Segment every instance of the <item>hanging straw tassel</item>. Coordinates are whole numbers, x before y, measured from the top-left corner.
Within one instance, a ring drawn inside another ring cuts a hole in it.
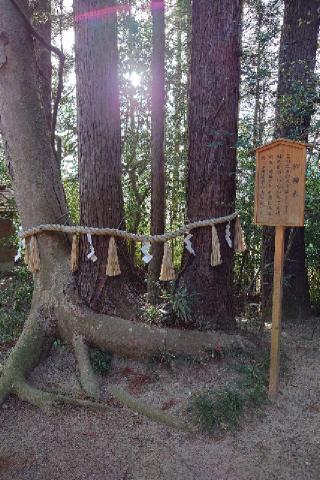
[[[159,276],[160,281],[170,281],[175,280],[175,272],[172,260],[172,254],[170,246],[167,242],[164,245],[164,251],[161,268],[160,277]]]
[[[77,271],[78,270],[79,250],[79,236],[76,234],[73,235],[71,252],[70,261],[70,266],[71,270],[73,273]]]
[[[235,226],[234,243],[234,247],[235,251],[239,252],[243,252],[247,249],[246,245],[244,235],[241,225],[241,224],[239,216],[236,219]]]
[[[106,269],[106,275],[112,277],[120,275],[121,273],[118,257],[117,252],[117,248],[116,244],[115,239],[114,237],[111,237],[109,241],[108,253],[108,257]]]
[[[211,262],[211,266],[217,266],[221,264],[222,264],[222,260],[220,250],[220,243],[219,239],[215,225],[212,225],[212,245]]]
[[[28,246],[26,250],[26,255],[28,263],[28,267],[30,272],[34,273],[40,270],[40,257],[38,243],[37,239],[35,235],[32,235],[28,244]]]

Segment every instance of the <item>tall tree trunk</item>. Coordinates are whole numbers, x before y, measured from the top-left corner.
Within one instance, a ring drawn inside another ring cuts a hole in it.
[[[165,169],[164,165],[165,113],[165,66],[164,62],[165,48],[165,19],[164,0],[160,1],[153,0],[151,3],[153,31],[152,34],[152,77],[151,100],[151,235],[164,233],[165,223]],[[149,277],[148,281],[149,299],[150,303],[157,303],[159,293],[157,286],[159,279],[160,272],[163,253],[163,244],[157,243],[152,246],[152,253],[153,257],[149,265],[148,273]]]
[[[121,141],[118,72],[117,19],[116,2],[112,0],[74,0],[75,26],[75,51],[77,90],[79,171],[80,191],[80,216],[82,224],[99,227],[125,228],[122,187],[121,180]],[[87,259],[89,243],[83,238],[81,244],[81,260],[78,275],[80,293],[83,299],[96,311],[117,313],[126,317],[132,313],[132,308],[128,309],[128,293],[127,288],[132,270],[130,260],[125,242],[117,242],[121,275],[116,277],[106,277],[106,267],[108,248],[108,238],[92,238],[98,260],[94,263]]]
[[[187,197],[187,211],[188,221],[193,221],[230,214],[235,209],[236,177],[236,152],[240,67],[241,0],[225,0],[218,2],[203,0],[197,0],[192,7],[191,74],[189,117],[189,147]],[[225,224],[217,228],[221,245],[222,265],[215,267],[210,266],[211,244],[211,228],[203,228],[193,232],[193,246],[196,253],[195,257],[188,253],[184,255],[181,280],[187,287],[190,293],[194,293],[194,311],[198,318],[205,317],[213,325],[227,329],[235,327],[232,293],[232,275],[233,251],[225,241]]]
[[[253,130],[253,138],[252,143],[255,149],[258,145],[259,141],[261,141],[260,134],[261,130],[260,119],[261,97],[261,81],[262,55],[263,45],[261,32],[263,19],[264,15],[264,6],[260,0],[256,5],[257,24],[256,27],[257,49],[256,56],[256,81],[255,90],[254,107]]]
[[[64,393],[43,392],[28,383],[27,375],[38,362],[45,346],[50,346],[56,334],[73,348],[80,372],[81,385],[87,396],[97,397],[98,391],[88,357],[87,343],[112,352],[140,357],[152,355],[164,349],[175,354],[203,355],[220,345],[226,350],[245,344],[237,337],[209,332],[188,332],[156,328],[92,312],[80,300],[74,287],[68,264],[70,247],[64,235],[44,232],[36,236],[40,252],[40,270],[34,273],[34,290],[30,314],[25,323],[23,331],[0,373],[0,406],[11,393],[40,407],[46,407],[58,403],[68,403],[92,407],[92,402],[71,397]],[[0,0],[0,126],[9,149],[15,194],[23,228],[27,229],[40,224],[59,223],[62,217],[67,222],[63,190],[58,167],[47,132],[44,109],[40,98],[33,40],[25,22],[9,0]],[[28,16],[28,0],[21,0],[17,3]],[[123,402],[124,394],[113,388],[112,393]],[[129,406],[133,402],[129,396]],[[140,401],[138,411],[142,411]]]
[[[315,67],[320,16],[319,10],[320,6],[320,0],[285,0],[285,6],[279,56],[279,72],[275,126],[275,138],[284,137],[306,142],[316,99],[316,88]],[[285,283],[283,301],[284,311],[287,316],[301,318],[309,313],[309,293],[306,262],[304,235],[304,228],[293,228],[291,240],[288,244],[289,234],[289,229],[286,235],[286,244],[290,249],[287,254],[284,269]],[[262,255],[262,310],[265,317],[270,316],[270,307],[271,303],[274,232],[274,228],[263,228]]]
[[[36,49],[37,61],[39,72],[39,80],[48,128],[49,132],[51,131],[51,123],[52,111],[51,102],[52,80],[52,74],[51,51],[46,48],[38,41],[36,41]],[[51,35],[52,31],[51,18],[51,0],[37,0],[33,7],[33,15],[34,25],[37,31],[48,44],[51,44]]]
[[[191,26],[191,7],[190,3],[183,0],[178,0],[175,5],[174,20],[175,30],[169,40],[167,48],[168,63],[168,70],[171,66],[171,78],[168,79],[168,87],[170,83],[174,100],[174,111],[170,119],[169,114],[168,124],[172,125],[168,137],[168,142],[167,155],[171,157],[171,161],[168,165],[169,170],[168,177],[170,199],[168,203],[168,211],[170,230],[174,230],[183,223],[185,203],[184,199],[185,195],[185,177],[187,150],[187,122],[188,78],[184,74],[189,68],[189,50],[187,38],[190,38]],[[180,238],[172,241],[172,253],[173,261],[175,261],[178,251],[180,254],[181,244]],[[187,34],[184,39],[184,33]]]

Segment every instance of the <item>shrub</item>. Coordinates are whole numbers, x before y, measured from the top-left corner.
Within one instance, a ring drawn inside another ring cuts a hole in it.
[[[191,410],[195,420],[203,431],[211,432],[217,428],[227,429],[234,428],[238,425],[241,414],[243,410],[244,400],[240,392],[235,389],[227,388],[212,392],[202,393],[194,397],[191,402]]]
[[[101,375],[105,374],[109,372],[111,368],[112,356],[110,353],[102,351],[98,349],[91,349],[90,352],[90,358],[92,367],[95,373],[101,374]]]
[[[27,267],[16,267],[10,276],[3,274],[0,278],[0,343],[2,343],[16,339],[20,334],[22,330],[26,316],[30,308],[33,289],[33,284],[32,275],[28,272]]]
[[[162,298],[164,302],[164,308],[167,312],[167,317],[170,323],[173,323],[174,325],[178,325],[182,323],[186,325],[191,322],[191,317],[193,300],[194,294],[190,293],[186,288],[181,286],[176,288],[174,284],[171,284],[169,290],[163,290],[162,294]]]

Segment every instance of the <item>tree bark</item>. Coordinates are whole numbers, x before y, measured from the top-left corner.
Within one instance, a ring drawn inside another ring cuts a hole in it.
[[[36,41],[36,48],[37,62],[39,70],[39,80],[48,128],[49,133],[51,130],[52,106],[51,107],[52,83],[52,73],[51,52],[38,41]],[[52,30],[51,19],[51,0],[37,0],[33,8],[33,12],[34,26],[43,39],[49,44],[51,44],[51,34]]]
[[[256,34],[257,41],[256,60],[256,80],[254,102],[253,132],[252,135],[253,136],[252,143],[254,148],[257,148],[258,144],[261,143],[261,126],[260,122],[261,118],[260,112],[261,106],[261,81],[262,55],[263,45],[261,32],[262,28],[262,24],[264,15],[264,7],[263,2],[259,0],[256,5],[256,11],[255,13],[257,17]]]
[[[118,77],[117,13],[115,0],[74,0],[75,28],[75,52],[77,91],[79,172],[80,192],[80,215],[81,223],[87,226],[125,228],[122,186],[120,111]],[[127,317],[132,314],[132,305],[127,301],[130,297],[128,283],[133,280],[131,260],[125,242],[117,242],[121,275],[116,277],[106,277],[106,267],[109,238],[92,238],[98,260],[94,263],[87,260],[88,242],[84,237],[81,242],[80,264],[78,274],[79,291],[83,299],[96,311],[116,313]]]
[[[237,0],[225,0],[218,2],[212,2],[205,0],[197,0],[192,7],[191,75],[189,114],[189,146],[187,196],[187,211],[188,221],[192,221],[229,214],[234,211],[236,186],[235,174],[236,170],[236,153],[240,68],[240,40],[241,2]],[[225,224],[217,228],[220,240],[223,263],[217,267],[210,266],[211,244],[211,229],[201,229],[193,232],[192,244],[196,253],[195,257],[188,253],[184,254],[181,282],[194,294],[194,311],[198,317],[204,317],[209,320],[211,325],[229,329],[235,326],[232,296],[232,276],[233,250],[225,243]]]
[[[210,332],[190,332],[155,328],[96,313],[86,307],[80,298],[69,269],[70,246],[65,235],[41,233],[37,237],[40,253],[40,270],[34,274],[34,290],[30,314],[17,344],[11,351],[0,377],[0,404],[12,393],[40,407],[45,407],[58,403],[67,403],[98,408],[109,408],[95,402],[71,397],[63,393],[43,392],[28,384],[27,375],[39,361],[43,350],[51,345],[53,338],[57,335],[74,349],[81,371],[81,380],[87,392],[97,397],[97,387],[91,376],[92,372],[86,356],[86,345],[94,345],[121,354],[143,357],[165,351],[201,356],[212,353],[217,345],[225,350],[251,345],[235,336]],[[67,211],[58,166],[55,160],[46,126],[44,106],[41,102],[33,40],[23,20],[10,1],[0,0],[0,126],[10,151],[13,173],[13,185],[23,228],[27,229],[38,224],[68,222]],[[150,417],[176,425],[175,419],[165,418],[158,410],[147,407],[113,388],[111,393],[132,408]],[[19,5],[27,12],[27,0],[20,0]]]
[[[151,1],[153,31],[152,32],[152,75],[151,98],[151,235],[164,233],[165,225],[165,168],[164,163],[165,119],[165,66],[164,62],[165,48],[165,12],[164,1]],[[163,254],[163,243],[157,243],[152,246],[152,259],[149,265],[148,274],[148,286],[149,302],[154,303],[158,302],[159,293],[157,285],[158,284]]]
[[[319,12],[320,0],[285,0],[285,6],[279,56],[279,72],[276,111],[275,126],[275,138],[288,138],[308,142],[308,133],[316,99],[316,88],[315,67],[320,16]],[[302,318],[309,313],[310,305],[304,237],[304,228],[293,228],[291,249],[287,252],[284,270],[285,281],[283,296],[283,306],[285,315],[294,318]],[[265,317],[270,316],[272,285],[274,228],[263,228],[262,251],[262,310]],[[289,228],[286,234],[286,244],[288,247]]]

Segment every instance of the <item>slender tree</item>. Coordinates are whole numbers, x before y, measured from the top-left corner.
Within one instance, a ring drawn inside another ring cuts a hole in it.
[[[189,121],[189,143],[187,201],[187,220],[192,221],[229,214],[234,211],[235,205],[236,181],[235,177],[240,68],[241,0],[225,0],[218,2],[198,0],[192,5],[192,24]],[[218,227],[223,263],[217,267],[210,266],[211,244],[211,228],[194,231],[193,244],[196,255],[185,253],[181,280],[194,295],[194,312],[198,318],[205,317],[211,324],[228,329],[235,326],[232,296],[232,272],[233,254],[225,239],[225,225]]]
[[[188,41],[191,31],[191,5],[189,1],[183,0],[177,0],[168,23],[171,27],[166,33],[166,78],[167,103],[166,122],[166,190],[167,204],[166,208],[170,229],[173,230],[183,223],[185,216],[185,195],[187,151],[187,115],[188,93],[188,74],[190,59],[190,50]],[[180,251],[181,245],[180,240],[172,242],[172,253],[175,261],[177,251]]]
[[[151,100],[151,234],[160,234],[164,232],[165,224],[165,169],[164,165],[165,111],[165,62],[164,58],[165,52],[165,19],[164,0],[160,1],[153,0],[151,3],[153,33],[152,34],[152,77]],[[158,293],[157,285],[159,278],[163,253],[163,244],[154,244],[152,248],[152,253],[153,257],[149,265],[149,300],[153,303],[157,302]]]
[[[315,67],[318,35],[320,20],[320,0],[285,0],[285,6],[279,56],[279,72],[277,98],[275,126],[275,138],[283,137],[307,142],[311,119],[316,99],[316,88]],[[286,240],[287,252],[284,270],[285,280],[283,305],[285,313],[292,317],[303,317],[309,312],[309,293],[307,273],[304,234],[304,228],[295,228],[287,231]],[[262,259],[262,304],[264,315],[269,316],[270,310],[272,283],[272,270],[274,243],[274,228],[265,228],[263,232]]]
[[[118,73],[117,20],[117,3],[113,0],[74,0],[75,28],[75,54],[77,91],[79,175],[80,187],[80,218],[82,224],[100,227],[124,228],[125,224],[121,178],[121,139]],[[93,243],[98,260],[94,263],[87,259],[89,243],[84,238],[81,243],[81,259],[78,276],[79,287],[81,295],[91,307],[98,311],[117,313],[127,317],[132,314],[132,307],[128,308],[128,297],[127,284],[131,270],[130,260],[125,243],[117,241],[120,266],[122,274],[116,277],[106,277],[106,268],[108,245],[108,238],[94,238]]]

